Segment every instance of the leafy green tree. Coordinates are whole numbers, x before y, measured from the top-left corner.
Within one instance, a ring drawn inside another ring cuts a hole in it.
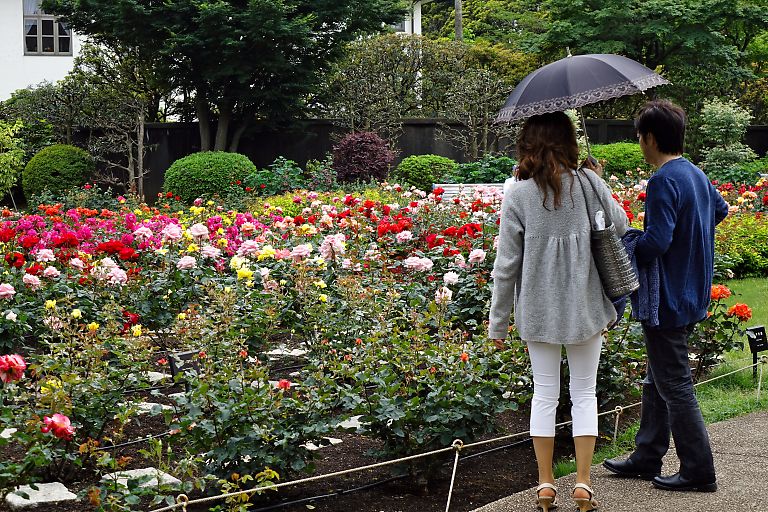
[[[18,180],[19,176],[24,164],[24,159],[23,140],[16,135],[21,131],[23,126],[22,122],[18,120],[13,123],[10,123],[0,120],[0,198],[4,198],[11,190]]]
[[[751,1],[735,0],[607,0],[597,3],[580,0],[546,0],[541,5],[547,12],[545,30],[540,34],[528,33],[531,46],[539,51],[549,60],[563,57],[568,46],[575,53],[618,53],[638,61],[653,69],[661,70],[675,85],[664,88],[663,92],[694,111],[699,110],[705,98],[728,94],[752,75],[743,53],[754,38],[765,28],[768,21],[768,2],[764,0]]]
[[[360,33],[381,31],[384,25],[393,23],[404,14],[401,0],[352,0],[341,2],[317,0],[168,0],[161,2],[148,0],[43,0],[43,8],[48,12],[63,16],[74,30],[89,36],[97,43],[133,48],[155,62],[157,74],[192,92],[200,127],[201,149],[236,150],[239,140],[251,120],[259,118],[277,121],[302,110],[304,98],[316,89],[322,72],[342,55],[344,44],[356,38]],[[211,146],[211,122],[217,120],[215,143]]]

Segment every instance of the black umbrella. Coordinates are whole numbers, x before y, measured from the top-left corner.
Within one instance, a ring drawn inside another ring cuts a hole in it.
[[[535,115],[571,109],[613,98],[639,93],[656,86],[671,83],[650,69],[631,59],[616,54],[592,54],[573,56],[569,56],[535,70],[523,79],[511,93],[496,120],[500,122],[511,122]]]

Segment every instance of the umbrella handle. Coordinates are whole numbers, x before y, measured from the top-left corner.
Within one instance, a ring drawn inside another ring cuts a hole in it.
[[[579,111],[580,115],[586,144],[588,155],[588,159],[592,159],[591,151],[588,136],[584,117],[582,108],[580,106]]]

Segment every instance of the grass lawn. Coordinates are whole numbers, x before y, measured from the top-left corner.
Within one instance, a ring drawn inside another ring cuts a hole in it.
[[[724,420],[759,410],[768,408],[768,366],[763,364],[763,376],[760,400],[757,400],[757,383],[753,378],[752,369],[741,371],[714,381],[697,386],[697,396],[706,422],[710,423]],[[747,323],[748,327],[759,325],[768,326],[768,278],[751,278],[726,282],[734,295],[727,300],[729,306],[738,302],[745,303],[752,308],[753,316],[751,321]],[[631,451],[634,446],[634,437],[640,423],[636,423],[617,435],[617,443],[600,448],[596,452],[592,463],[598,464],[607,458],[616,457]],[[746,350],[736,350],[725,354],[725,361],[710,374],[707,379],[718,377],[752,364],[752,355],[747,345]],[[556,463],[554,476],[558,477],[575,472],[575,460],[564,460]],[[762,354],[768,356],[768,350]]]

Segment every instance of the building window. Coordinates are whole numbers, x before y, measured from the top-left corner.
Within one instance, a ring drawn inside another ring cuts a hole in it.
[[[40,0],[23,0],[24,24],[24,55],[72,55],[72,33],[69,27],[54,16],[45,14],[40,7]]]

